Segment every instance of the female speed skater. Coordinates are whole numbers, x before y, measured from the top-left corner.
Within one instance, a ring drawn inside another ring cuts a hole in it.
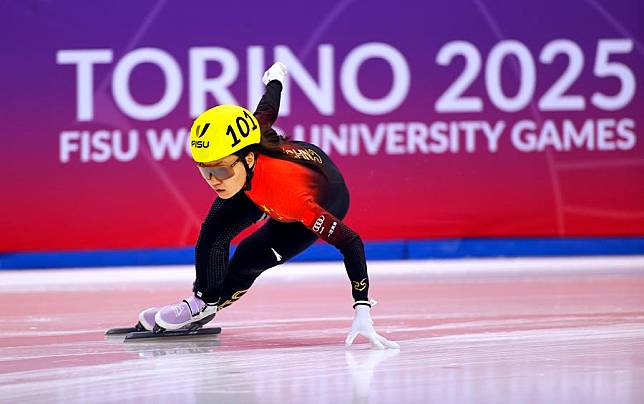
[[[374,329],[370,313],[373,302],[368,296],[369,282],[363,243],[359,235],[342,222],[349,208],[349,193],[340,171],[322,150],[309,143],[288,140],[276,133],[272,127],[278,115],[282,87],[287,73],[284,65],[278,62],[272,65],[262,76],[266,89],[254,115],[240,106],[220,105],[203,112],[194,122],[190,134],[191,153],[202,176],[217,195],[201,228],[195,250],[196,277],[192,295],[176,304],[144,310],[138,317],[145,329],[177,330],[198,322],[202,324],[211,320],[218,311],[232,304],[247,292],[255,280],[263,271],[283,263],[303,251],[320,238],[336,247],[343,254],[345,267],[352,286],[354,318],[344,345],[350,346],[358,334],[366,337],[374,348],[399,348],[398,344],[379,335]],[[266,224],[242,241],[229,261],[229,249],[232,239],[247,227],[267,216]]]

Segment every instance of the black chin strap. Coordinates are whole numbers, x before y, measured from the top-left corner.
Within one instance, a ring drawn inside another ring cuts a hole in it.
[[[246,173],[246,181],[243,188],[244,191],[248,191],[251,190],[251,182],[254,172],[254,168],[257,162],[258,156],[257,152],[252,154],[254,154],[255,162],[252,169],[249,167],[247,162],[245,158],[245,156],[240,158],[241,161],[245,169]]]

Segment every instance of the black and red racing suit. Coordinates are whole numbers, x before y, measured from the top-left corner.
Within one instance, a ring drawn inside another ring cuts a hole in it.
[[[325,153],[316,146],[305,142],[289,141],[282,146],[279,153],[270,155],[260,154],[256,158],[251,179],[245,190],[228,199],[216,198],[202,226],[195,250],[196,258],[196,280],[194,286],[194,293],[208,303],[217,303],[221,309],[231,304],[242,296],[263,271],[286,261],[303,251],[320,238],[338,248],[344,258],[344,262],[352,287],[354,301],[367,302],[369,283],[363,244],[358,234],[342,222],[349,208],[349,193],[341,173]],[[264,134],[271,130],[278,113],[282,86],[279,81],[270,81],[254,115]],[[231,240],[242,231],[267,215],[269,219],[261,228],[240,242],[230,260],[228,256]]]

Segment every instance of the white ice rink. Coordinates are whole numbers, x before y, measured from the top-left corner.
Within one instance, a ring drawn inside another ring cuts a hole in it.
[[[345,350],[343,342],[352,317],[350,289],[341,263],[287,265],[268,271],[240,301],[219,313],[213,324],[223,328],[220,336],[123,343],[123,337],[104,337],[106,328],[133,325],[138,311],[148,306],[172,303],[190,293],[193,271],[188,267],[18,271],[0,271],[0,402],[15,403],[140,403],[448,403],[644,403],[644,257],[598,258],[370,262],[371,296],[381,302],[372,311],[377,331],[401,344],[401,350],[376,351],[363,344]]]

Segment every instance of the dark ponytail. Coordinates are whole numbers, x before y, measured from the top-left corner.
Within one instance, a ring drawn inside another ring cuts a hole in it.
[[[289,138],[280,135],[272,129],[271,129],[263,133],[262,132],[260,143],[251,145],[244,148],[235,153],[240,157],[245,157],[248,153],[253,152],[256,154],[262,154],[275,157],[282,157],[283,155],[282,147],[289,144],[290,142]]]

